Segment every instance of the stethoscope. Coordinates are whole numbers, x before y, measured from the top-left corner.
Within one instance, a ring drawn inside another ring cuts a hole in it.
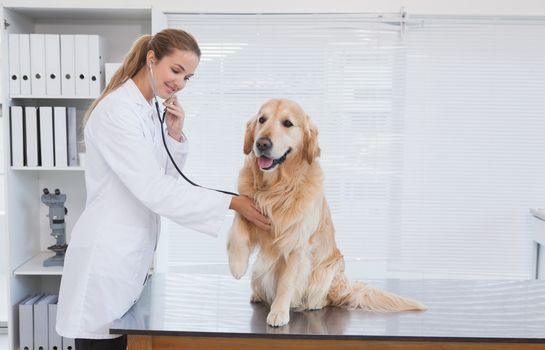
[[[152,68],[152,61],[149,65],[151,81],[152,90],[154,95],[154,102],[157,114],[157,117],[161,125],[161,131],[163,143],[165,149],[171,162],[180,175],[189,183],[194,186],[218,192],[235,196],[239,194],[228,191],[210,188],[208,187],[202,186],[192,181],[186,177],[178,166],[171,154],[169,149],[167,145],[164,130],[164,125],[167,111],[165,110],[161,118],[161,115],[159,105],[157,98],[157,94],[155,84],[155,80]]]

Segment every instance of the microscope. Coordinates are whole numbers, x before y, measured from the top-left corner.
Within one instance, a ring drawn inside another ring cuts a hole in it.
[[[43,266],[47,267],[50,266],[63,266],[65,253],[67,248],[65,230],[65,222],[64,218],[67,213],[67,210],[64,204],[66,200],[66,195],[61,193],[59,189],[55,189],[54,194],[50,193],[48,189],[44,187],[41,199],[42,202],[49,207],[49,221],[51,230],[52,230],[51,234],[56,240],[57,243],[47,248],[57,254],[47,259],[43,262]]]

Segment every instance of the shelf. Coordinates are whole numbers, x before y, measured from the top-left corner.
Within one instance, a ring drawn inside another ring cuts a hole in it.
[[[42,171],[74,171],[78,172],[80,171],[84,171],[84,168],[80,166],[64,167],[29,167],[23,166],[25,167],[11,167],[11,170],[18,171],[37,171],[35,170]]]
[[[43,261],[48,258],[55,254],[52,252],[40,252],[29,260],[14,270],[14,275],[22,276],[23,275],[62,275],[63,267],[59,266],[45,267],[43,265]]]
[[[97,98],[99,96],[54,96],[36,95],[31,95],[25,96],[17,95],[15,96],[10,96],[11,99],[50,99],[48,100],[55,99],[67,99],[86,100],[93,100]]]

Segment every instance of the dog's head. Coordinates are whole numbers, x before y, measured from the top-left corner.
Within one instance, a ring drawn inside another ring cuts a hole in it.
[[[274,99],[265,103],[260,109],[257,115],[247,123],[244,145],[244,154],[254,153],[260,169],[265,172],[272,172],[285,162],[290,162],[291,159],[302,159],[311,164],[320,154],[317,138],[317,130],[301,107],[295,102],[284,99]]]

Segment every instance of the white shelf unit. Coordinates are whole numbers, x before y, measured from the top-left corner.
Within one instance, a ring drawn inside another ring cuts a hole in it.
[[[4,167],[6,175],[5,197],[6,211],[5,222],[3,226],[7,233],[7,241],[1,246],[2,254],[8,254],[8,349],[16,350],[19,344],[18,313],[17,303],[27,295],[40,292],[58,293],[63,267],[43,267],[42,262],[54,253],[48,251],[47,247],[55,243],[55,239],[51,236],[47,215],[48,207],[41,203],[42,190],[46,187],[52,190],[58,188],[67,195],[66,207],[68,211],[66,218],[67,243],[70,243],[70,234],[74,224],[83,211],[86,197],[83,167],[53,168],[31,167],[10,167],[9,106],[75,106],[77,110],[78,128],[78,135],[82,135],[81,122],[84,113],[92,101],[91,97],[9,96],[9,66],[6,58],[2,63],[2,89],[4,93],[1,101],[3,116]],[[103,37],[105,42],[104,62],[120,62],[137,37],[152,33],[152,18],[162,18],[164,14],[158,13],[152,14],[152,8],[120,8],[112,6],[112,8],[83,8],[79,9],[63,8],[1,7],[2,19],[8,26],[2,33],[2,53],[8,53],[8,44],[7,35],[11,33],[78,34],[97,34]],[[7,58],[9,54],[2,54]]]

